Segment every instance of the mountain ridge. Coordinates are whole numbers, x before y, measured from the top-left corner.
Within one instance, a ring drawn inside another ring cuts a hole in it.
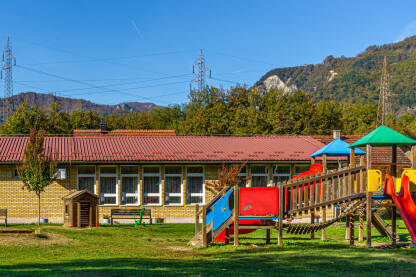
[[[62,111],[69,113],[71,113],[76,110],[91,110],[95,111],[99,114],[105,116],[109,115],[109,114],[121,111],[135,111],[139,112],[144,110],[149,111],[160,106],[150,102],[123,102],[118,104],[112,105],[98,104],[88,100],[65,97],[55,96],[51,94],[44,94],[33,92],[23,92],[7,98],[12,107],[13,113],[19,105],[25,101],[31,106],[38,105],[42,109],[48,109],[50,104],[54,102],[59,102],[62,106]],[[0,99],[0,110],[3,107],[5,99]]]
[[[378,100],[379,86],[383,64],[384,55],[387,59],[387,70],[389,74],[389,87],[394,97],[393,99],[396,110],[401,109],[414,109],[416,102],[415,92],[416,88],[416,36],[406,38],[402,41],[378,46],[374,45],[370,46],[364,51],[353,57],[335,57],[330,55],[325,58],[322,63],[272,69],[262,76],[255,86],[263,93],[271,88],[282,89],[288,92],[299,89],[309,92],[315,101],[325,98],[332,100],[362,104],[370,103],[375,104]]]

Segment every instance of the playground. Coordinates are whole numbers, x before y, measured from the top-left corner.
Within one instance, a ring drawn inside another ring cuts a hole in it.
[[[358,232],[358,241],[364,241],[364,215],[367,224],[366,243],[367,247],[372,247],[372,224],[376,227],[379,233],[391,239],[392,246],[396,245],[398,239],[397,232],[397,210],[403,219],[411,237],[410,243],[412,247],[416,247],[416,207],[412,193],[415,189],[416,179],[416,141],[401,134],[385,126],[381,126],[351,145],[340,139],[336,139],[311,155],[312,159],[309,171],[293,176],[291,180],[279,183],[272,187],[252,187],[226,186],[209,202],[201,207],[197,205],[195,211],[195,237],[188,243],[194,247],[208,247],[210,242],[229,243],[232,239],[235,246],[239,246],[239,235],[249,233],[257,229],[266,229],[265,243],[270,243],[271,230],[278,230],[278,246],[284,246],[283,233],[309,235],[313,239],[317,231],[321,231],[321,240],[326,241],[326,228],[345,219],[345,237],[352,246],[355,242],[355,217],[359,217]],[[391,159],[380,163],[375,163],[372,158],[372,147],[391,147]],[[411,164],[402,164],[397,162],[397,146],[411,146]],[[348,166],[332,170],[327,169],[327,156],[348,158]],[[391,209],[391,225],[384,221],[378,213]],[[378,165],[388,166],[388,172],[376,169]],[[305,218],[311,218],[308,224],[296,223]],[[202,230],[198,227],[202,217]],[[316,162],[317,157],[321,157],[321,163]],[[361,155],[357,163],[356,155]],[[365,151],[356,147],[365,147]],[[316,220],[317,214],[321,219]]]
[[[149,276],[166,275],[197,276],[230,275],[234,274],[264,276],[281,274],[285,276],[323,276],[327,275],[362,276],[396,275],[413,276],[416,264],[416,255],[415,250],[407,247],[389,248],[390,240],[377,234],[377,230],[373,228],[373,249],[365,248],[365,242],[350,246],[344,237],[345,227],[342,223],[327,228],[327,241],[313,240],[303,235],[286,235],[284,248],[277,247],[277,232],[271,232],[271,244],[266,245],[264,239],[266,230],[258,230],[252,233],[240,235],[240,247],[214,243],[211,247],[196,249],[187,246],[187,242],[193,236],[194,224],[152,224],[138,230],[131,225],[105,225],[92,229],[63,228],[59,225],[43,225],[43,229],[48,238],[37,238],[35,243],[28,244],[25,240],[16,240],[14,245],[0,243],[0,275],[13,276],[17,275],[26,276],[46,275],[53,276],[94,275],[145,275]],[[409,239],[409,234],[402,220],[397,220],[397,232],[404,239]],[[11,228],[26,228],[35,226],[21,225],[17,226],[12,224]],[[0,241],[5,238],[0,233]],[[321,232],[316,232],[317,238]]]

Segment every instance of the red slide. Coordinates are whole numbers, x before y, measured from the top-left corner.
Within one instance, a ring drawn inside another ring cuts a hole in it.
[[[409,232],[412,239],[413,245],[416,245],[416,206],[414,202],[411,197],[410,188],[410,181],[408,175],[403,175],[401,181],[401,190],[398,196],[395,192],[394,181],[391,175],[386,174],[385,183],[385,191],[384,189],[386,195],[391,195],[393,200],[403,219]]]

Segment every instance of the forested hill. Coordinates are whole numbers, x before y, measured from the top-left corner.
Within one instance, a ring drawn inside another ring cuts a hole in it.
[[[112,105],[107,105],[97,104],[86,100],[80,99],[76,99],[64,97],[57,97],[51,94],[43,94],[32,92],[25,92],[13,96],[8,99],[15,111],[19,105],[25,101],[27,102],[30,107],[36,105],[45,110],[49,109],[50,103],[59,102],[62,106],[61,110],[70,114],[76,110],[83,110],[81,111],[91,110],[96,112],[100,115],[105,116],[109,115],[117,111],[123,110],[126,111],[149,111],[158,106],[153,103],[131,102],[126,102],[118,104]],[[5,99],[0,99],[0,109],[3,105]]]
[[[383,64],[384,55],[387,59],[387,68],[390,78],[389,82],[390,88],[394,97],[394,107],[403,111],[408,107],[416,107],[416,101],[415,92],[416,88],[416,36],[412,36],[402,41],[395,43],[387,44],[380,46],[370,46],[362,53],[352,58],[327,56],[321,64],[308,65],[274,69],[265,74],[255,85],[262,90],[267,90],[272,87],[277,88],[282,88],[288,91],[292,91],[300,89],[310,93],[314,100],[318,100],[322,98],[332,99],[342,102],[351,102],[359,104],[370,103],[377,103],[378,99],[379,86]]]

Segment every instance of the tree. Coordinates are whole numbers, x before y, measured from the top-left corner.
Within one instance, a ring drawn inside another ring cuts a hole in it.
[[[49,108],[49,110],[47,114],[48,119],[46,123],[48,130],[47,128],[47,133],[50,134],[70,134],[72,133],[72,129],[70,123],[70,115],[62,110],[63,105],[57,102],[51,102]]]
[[[47,117],[44,111],[43,111],[36,105],[31,107],[30,108],[26,101],[19,105],[19,106],[14,114],[7,119],[7,121],[2,124],[1,129],[1,134],[29,134],[31,128],[36,129],[34,130],[46,129],[47,121]]]
[[[35,192],[38,199],[38,226],[40,229],[40,200],[41,194],[45,189],[48,186],[55,180],[55,176],[57,164],[56,160],[51,153],[46,154],[43,147],[44,139],[44,132],[42,129],[37,133],[35,129],[31,129],[29,140],[24,153],[24,158],[23,165],[18,169],[18,173],[23,183],[23,189],[26,189],[30,192]]]
[[[238,185],[243,181],[245,181],[245,179],[238,176],[239,172],[240,174],[241,169],[245,167],[245,163],[239,167],[235,166],[226,166],[223,164],[222,168],[218,170],[218,179],[213,181],[207,182],[206,187],[207,190],[215,194],[219,193],[223,188],[228,187],[233,187]]]

